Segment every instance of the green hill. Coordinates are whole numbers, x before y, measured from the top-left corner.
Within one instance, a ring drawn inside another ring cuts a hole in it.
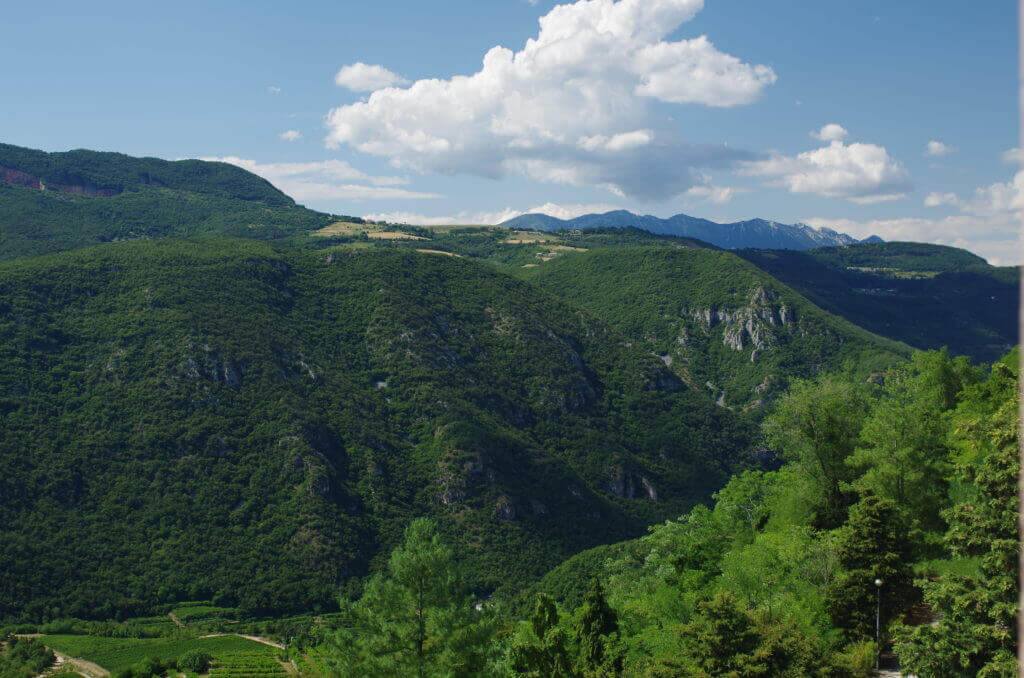
[[[650,523],[679,514],[723,485],[753,440],[748,424],[677,379],[659,360],[582,311],[482,265],[454,257],[398,252],[307,252],[249,240],[203,240],[119,243],[0,264],[0,602],[0,617],[106,617],[140,612],[159,602],[216,597],[246,613],[331,607],[339,584],[374,567],[413,515],[435,515],[471,566],[475,588],[522,585],[579,550],[637,535]]]
[[[1018,313],[1020,298],[1020,267],[992,267],[979,257],[960,249],[930,244],[893,242],[806,251],[740,250],[737,254],[784,282],[822,308],[868,330],[921,349],[936,349],[947,345],[952,353],[966,355],[981,361],[994,361],[1019,342]]]
[[[840,368],[850,362],[864,375],[909,354],[906,346],[875,336],[814,306],[787,286],[729,252],[694,248],[634,248],[599,250],[560,257],[521,274],[535,284],[591,312],[639,342],[639,346],[660,357],[669,368],[694,388],[706,390],[723,405],[744,408],[756,407],[785,387],[788,379]]]
[[[82,150],[51,154],[0,143],[0,261],[121,240],[162,237],[229,236],[270,240],[294,238],[329,224],[334,218],[299,206],[265,180],[231,164],[194,160],[172,161]]]
[[[156,158],[138,158],[118,153],[79,150],[51,153],[0,143],[0,171],[22,173],[22,177],[10,174],[4,178],[9,182],[30,185],[33,178],[54,190],[88,195],[97,194],[114,195],[147,187],[158,187],[223,198],[260,202],[268,206],[290,207],[295,205],[294,201],[262,178],[232,164],[194,160],[169,161]]]

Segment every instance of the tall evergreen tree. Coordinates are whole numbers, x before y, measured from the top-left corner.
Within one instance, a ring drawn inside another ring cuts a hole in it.
[[[371,578],[362,597],[356,602],[342,605],[350,623],[332,639],[329,665],[341,676],[408,676],[418,678],[486,676],[491,628],[487,612],[475,609],[474,600],[464,585],[450,548],[442,542],[432,521],[418,518],[406,529],[404,542],[392,553],[386,571]]]
[[[800,630],[786,621],[772,622],[764,615],[753,614],[729,592],[717,592],[715,596],[699,605],[699,614],[683,628],[695,666],[693,671],[684,674],[701,678],[721,677],[736,678],[804,678],[815,674],[823,665],[821,657],[817,656],[810,642]]]
[[[528,629],[523,629],[521,637],[510,646],[509,658],[512,671],[518,676],[533,678],[566,678],[573,675],[572,661],[568,647],[568,636],[559,624],[559,614],[554,600],[546,594],[539,594]]]
[[[613,640],[611,636],[617,633],[619,629],[617,613],[608,604],[601,582],[595,578],[592,582],[582,605],[578,610],[575,627],[576,632],[575,637],[578,654],[577,665],[582,675],[613,675],[617,658],[613,656],[610,645]]]

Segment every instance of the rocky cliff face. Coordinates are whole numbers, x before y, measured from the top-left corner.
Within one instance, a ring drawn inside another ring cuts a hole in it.
[[[804,325],[793,307],[783,300],[776,290],[759,285],[751,289],[745,303],[738,305],[701,307],[685,309],[680,315],[674,349],[665,362],[689,383],[704,383],[720,407],[758,408],[785,386],[785,380],[776,372],[775,363],[782,358],[792,343],[816,334],[827,342],[840,342],[839,338],[824,330],[824,334]],[[744,386],[742,395],[731,384],[741,372],[747,372],[737,361],[750,364],[749,372],[756,373],[756,380]]]
[[[39,178],[18,170],[0,166],[0,180],[19,186],[41,191],[53,190],[91,197],[113,197],[123,192],[119,189],[99,187],[90,185],[77,185],[46,183]]]
[[[762,353],[774,349],[794,330],[796,320],[794,311],[783,302],[778,302],[778,293],[760,286],[753,290],[748,305],[732,309],[714,308],[692,309],[688,314],[703,332],[708,333],[720,327],[722,344],[738,352],[751,348],[750,361],[754,363]]]

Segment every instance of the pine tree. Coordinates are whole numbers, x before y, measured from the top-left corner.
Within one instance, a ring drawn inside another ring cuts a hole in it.
[[[417,518],[406,530],[404,542],[392,553],[386,571],[371,578],[361,598],[342,607],[351,622],[333,638],[330,664],[340,674],[372,677],[408,676],[418,678],[478,676],[486,674],[491,626],[486,612],[475,609],[473,598],[464,586],[450,548],[442,542],[431,520]]]
[[[610,675],[608,671],[614,671],[617,658],[610,650],[612,635],[617,633],[619,628],[617,615],[607,602],[602,585],[598,580],[594,578],[581,606],[577,611],[575,640],[577,649],[577,667],[582,675]]]
[[[533,678],[567,678],[573,675],[572,663],[568,648],[568,636],[559,624],[559,614],[554,600],[545,594],[539,594],[528,629],[523,629],[520,638],[511,645],[509,652],[509,662],[515,675]]]

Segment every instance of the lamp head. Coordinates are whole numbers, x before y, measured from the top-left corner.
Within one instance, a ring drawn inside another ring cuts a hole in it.
[[[881,578],[876,578],[874,581],[874,585],[879,588],[883,586],[884,582]]]

